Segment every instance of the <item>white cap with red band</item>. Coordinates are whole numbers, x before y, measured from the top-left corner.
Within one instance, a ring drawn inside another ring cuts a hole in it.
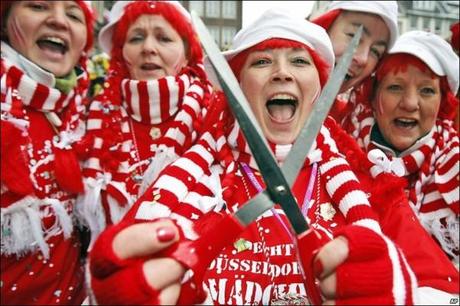
[[[393,48],[389,50],[389,54],[406,53],[415,56],[425,63],[432,71],[434,73],[439,76],[446,76],[451,90],[456,95],[459,84],[459,58],[453,50],[450,44],[441,37],[435,34],[423,31],[411,31],[403,34],[398,38]]]
[[[335,59],[332,44],[327,33],[323,28],[304,19],[295,17],[286,10],[278,8],[274,8],[266,11],[256,20],[250,25],[240,30],[233,39],[232,49],[222,53],[225,57],[228,60],[241,52],[266,40],[273,38],[279,38],[291,40],[307,45],[317,52],[319,56],[324,59],[329,66],[330,70],[333,68]]]

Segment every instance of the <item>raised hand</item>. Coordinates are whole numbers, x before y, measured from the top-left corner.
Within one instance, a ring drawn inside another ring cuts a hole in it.
[[[361,226],[347,226],[336,234],[337,238],[324,245],[319,251],[313,265],[316,277],[321,281],[319,286],[324,299],[324,304],[406,304],[413,304],[415,299],[416,279],[403,254],[392,241],[382,234]]]
[[[181,289],[180,282],[185,271],[181,264],[171,258],[155,256],[179,240],[179,231],[173,222],[169,220],[159,220],[154,222],[131,224],[121,223],[103,232],[95,244],[90,254],[91,285],[97,303],[102,304],[175,304],[178,300]]]

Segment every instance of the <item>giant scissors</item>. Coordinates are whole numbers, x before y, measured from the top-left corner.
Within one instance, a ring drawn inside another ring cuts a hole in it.
[[[320,246],[324,243],[315,229],[308,226],[306,219],[302,214],[298,204],[292,193],[291,189],[324,121],[345,77],[354,52],[358,45],[362,32],[362,25],[358,30],[340,61],[332,73],[321,94],[315,104],[310,115],[290,151],[281,169],[273,155],[242,91],[227,62],[200,18],[192,11],[192,21],[198,34],[203,47],[213,67],[222,89],[252,152],[267,188],[251,199],[233,214],[227,216],[219,223],[219,227],[224,229],[224,233],[206,233],[198,240],[179,243],[170,254],[185,266],[193,271],[193,278],[197,286],[201,285],[203,274],[210,263],[221,251],[225,247],[232,244],[242,231],[266,211],[274,207],[275,203],[279,204],[285,213],[294,232],[297,240],[293,242],[300,252],[301,267],[304,273],[308,297],[313,304],[321,304],[321,297],[313,273],[313,260]]]

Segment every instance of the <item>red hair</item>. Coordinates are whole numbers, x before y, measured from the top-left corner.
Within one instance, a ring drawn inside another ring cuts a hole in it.
[[[92,48],[94,39],[93,34],[94,30],[95,16],[92,10],[81,0],[74,0],[81,8],[84,14],[87,32],[87,39],[86,44],[84,50],[87,52]],[[0,11],[1,15],[2,22],[1,39],[3,41],[8,41],[7,33],[2,30],[6,28],[6,21],[11,7],[13,3],[17,2],[19,1],[1,1]]]
[[[243,66],[249,54],[255,51],[261,51],[269,49],[292,48],[301,48],[307,50],[312,58],[315,65],[318,71],[320,82],[322,88],[325,84],[329,75],[329,66],[313,49],[306,45],[302,43],[296,41],[285,39],[277,38],[273,38],[264,41],[241,52],[234,57],[230,59],[229,64],[238,80]]]
[[[311,21],[311,22],[320,26],[326,30],[327,31],[332,25],[334,21],[335,21],[342,11],[341,9],[335,9],[323,14],[316,18]]]
[[[429,73],[432,79],[440,78],[441,102],[438,114],[438,118],[452,120],[456,114],[459,101],[452,92],[449,86],[448,81],[446,76],[438,76],[421,60],[415,56],[405,53],[389,54],[382,59],[375,73],[375,77],[366,79],[357,93],[357,101],[361,103],[366,103],[373,100],[378,84],[387,74],[391,73],[406,72],[409,66],[413,66],[422,72]]]
[[[93,47],[94,37],[94,30],[95,20],[96,16],[93,10],[88,7],[82,0],[76,0],[75,2],[80,6],[84,13],[85,17],[87,33],[87,39],[85,47],[84,51],[88,52]]]
[[[126,6],[124,13],[115,27],[112,38],[111,67],[120,71],[121,76],[125,76],[129,75],[122,53],[123,46],[125,42],[127,33],[130,26],[137,20],[139,16],[144,14],[161,15],[176,31],[180,35],[184,42],[187,57],[189,65],[192,66],[202,61],[203,55],[202,50],[197,37],[191,25],[184,15],[180,12],[172,5],[162,1],[155,1],[154,7],[147,1],[137,1]]]

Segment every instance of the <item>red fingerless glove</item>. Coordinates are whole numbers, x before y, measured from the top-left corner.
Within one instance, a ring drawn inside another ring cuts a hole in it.
[[[122,222],[116,225],[108,227],[98,238],[95,243],[89,257],[89,263],[91,276],[90,285],[97,303],[100,304],[122,305],[127,304],[159,304],[158,296],[160,292],[151,287],[147,282],[143,273],[143,265],[145,258],[128,259],[124,260],[120,259],[113,251],[113,241],[115,236],[124,229],[133,224],[130,222]]]
[[[414,296],[417,285],[415,277],[404,256],[394,243],[385,236],[365,227],[359,226],[347,226],[337,232],[335,236],[343,236],[347,238],[349,249],[349,255],[346,261],[337,268],[337,278],[336,303],[338,305],[374,304],[397,305],[408,305],[414,303]]]
[[[145,278],[143,271],[143,263],[151,257],[141,257],[133,259],[122,260],[113,252],[113,240],[117,234],[127,227],[133,225],[131,222],[123,221],[116,225],[108,227],[97,239],[90,254],[89,260],[90,274],[90,286],[97,303],[110,305],[159,304],[159,294],[162,292],[151,287]],[[206,293],[201,286],[194,285],[190,280],[181,285],[181,292],[176,304],[182,304],[186,305],[202,303],[206,297]],[[184,235],[178,226],[181,243],[177,243],[170,247],[172,251],[177,250],[178,246],[186,245]],[[159,252],[157,255],[162,257],[171,252]]]

